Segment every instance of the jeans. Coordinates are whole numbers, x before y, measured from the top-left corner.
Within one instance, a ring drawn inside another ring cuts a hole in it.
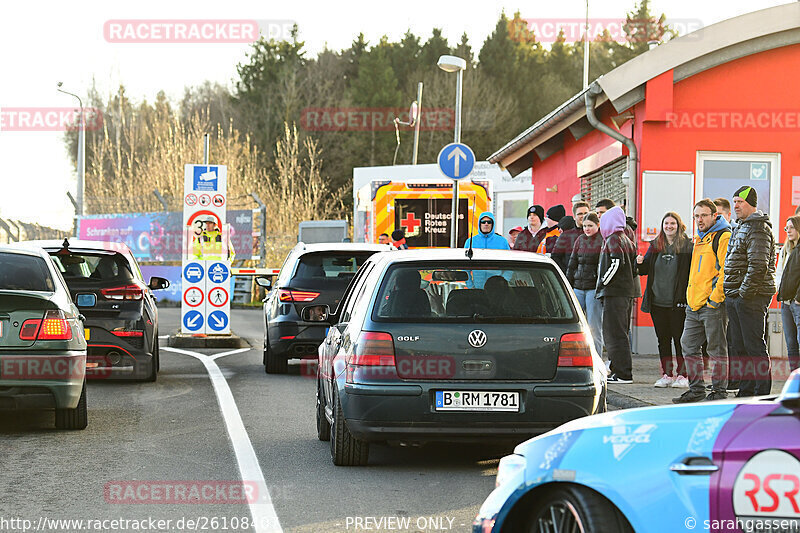
[[[589,290],[573,289],[582,309],[586,315],[587,319],[594,342],[594,345],[599,356],[602,356],[603,345],[602,324],[602,303],[599,299],[595,298],[596,290],[594,289]]]
[[[701,346],[707,341],[707,350],[711,361],[712,379],[712,387],[713,391],[725,392],[727,387],[728,359],[726,334],[727,320],[725,308],[721,306],[715,309],[707,305],[695,311],[687,307],[683,333],[681,337],[681,343],[691,391],[705,394],[704,367]]]
[[[602,304],[603,309],[602,319],[603,340],[611,362],[610,371],[623,379],[632,379],[632,356],[629,335],[630,319],[633,299],[622,296],[604,296]]]
[[[781,304],[782,326],[785,338],[787,349],[787,353],[791,371],[800,367],[800,326],[800,304],[793,301],[791,303],[783,302]]]
[[[737,374],[740,378],[740,384],[737,396],[741,397],[763,395],[769,394],[771,390],[771,376],[770,361],[765,339],[765,326],[768,306],[771,300],[771,296],[761,296],[746,299],[736,296],[726,298],[726,306],[731,322],[731,328],[732,346],[734,351],[732,355]]]
[[[681,338],[685,323],[686,307],[678,307],[670,308],[666,307],[652,306],[650,312],[658,342],[658,347],[661,363],[662,373],[673,377],[672,347],[674,343],[678,375],[687,376],[681,344]]]

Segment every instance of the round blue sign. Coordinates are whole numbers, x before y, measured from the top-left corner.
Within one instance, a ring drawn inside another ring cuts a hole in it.
[[[441,150],[438,156],[438,164],[441,171],[444,175],[452,179],[461,179],[467,177],[471,172],[475,163],[475,156],[472,150],[467,145],[459,143],[450,143]]]
[[[208,278],[214,283],[223,283],[228,279],[229,275],[229,269],[225,264],[220,262],[216,262],[211,265],[208,270]]]
[[[215,331],[220,331],[225,330],[228,324],[228,316],[222,311],[217,310],[211,313],[208,318],[208,324],[211,329]]]
[[[196,310],[191,310],[185,314],[183,318],[183,324],[186,330],[191,331],[197,331],[201,329],[204,325],[204,321],[203,314]]]
[[[185,280],[190,283],[196,283],[203,279],[204,271],[202,264],[195,262],[191,262],[186,265],[183,271],[183,275]]]

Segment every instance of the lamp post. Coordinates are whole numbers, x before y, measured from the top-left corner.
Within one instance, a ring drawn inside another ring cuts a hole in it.
[[[437,63],[438,67],[446,72],[457,72],[456,94],[455,115],[454,138],[454,143],[460,143],[461,137],[461,112],[463,72],[466,68],[466,61],[456,56],[446,55],[441,55]],[[451,208],[452,231],[451,236],[451,248],[457,248],[458,218],[458,180],[453,180],[453,194]]]
[[[57,82],[57,91],[73,96],[78,100],[80,109],[79,128],[79,135],[77,159],[77,171],[78,175],[77,192],[77,214],[79,217],[84,215],[84,189],[85,167],[85,123],[84,110],[82,101],[78,95],[69,92],[62,89],[62,82]]]

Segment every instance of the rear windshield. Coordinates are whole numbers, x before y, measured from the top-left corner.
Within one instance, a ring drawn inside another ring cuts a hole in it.
[[[374,320],[401,321],[425,321],[491,323],[562,323],[578,321],[567,290],[554,270],[548,266],[529,263],[494,263],[473,261],[466,263],[443,262],[437,265],[412,263],[399,265],[388,271],[384,278],[373,314]]]
[[[331,288],[340,285],[344,289],[360,267],[364,263],[376,252],[318,252],[306,254],[300,258],[294,275],[290,283],[293,287],[314,288]]]
[[[52,253],[51,257],[67,283],[71,281],[96,281],[100,282],[111,281],[134,281],[134,275],[127,260],[120,253],[106,254],[72,253],[66,254]]]
[[[44,259],[40,257],[22,254],[0,252],[0,289],[7,290],[21,290],[54,292],[54,283]]]

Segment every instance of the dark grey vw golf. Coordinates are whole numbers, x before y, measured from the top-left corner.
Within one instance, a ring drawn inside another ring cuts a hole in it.
[[[370,443],[414,444],[435,440],[523,439],[548,431],[567,421],[606,410],[605,367],[594,349],[584,316],[562,274],[551,260],[539,255],[515,251],[475,250],[471,258],[464,248],[382,252],[367,260],[352,280],[339,306],[333,312],[324,305],[303,308],[305,319],[327,320],[332,326],[319,350],[317,397],[317,427],[320,440],[331,440],[331,458],[336,465],[366,465]]]

